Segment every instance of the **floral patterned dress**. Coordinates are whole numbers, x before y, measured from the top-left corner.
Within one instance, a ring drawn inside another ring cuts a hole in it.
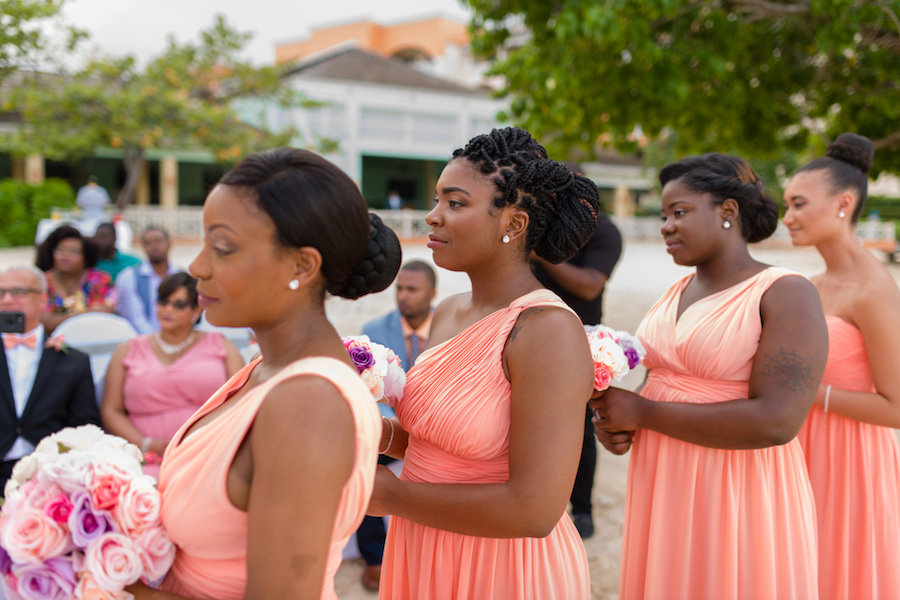
[[[76,292],[65,297],[58,291],[52,269],[45,272],[48,288],[48,301],[44,312],[76,314],[90,308],[115,308],[116,295],[112,279],[108,273],[92,268],[85,270]]]

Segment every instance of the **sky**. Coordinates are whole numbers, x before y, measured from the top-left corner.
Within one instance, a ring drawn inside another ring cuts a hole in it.
[[[459,0],[67,0],[63,10],[68,22],[88,31],[91,38],[83,45],[82,54],[98,49],[105,54],[116,56],[133,54],[143,63],[163,50],[170,33],[180,42],[197,40],[199,31],[211,27],[215,14],[223,14],[231,28],[254,34],[247,46],[247,55],[257,65],[274,63],[275,44],[306,38],[313,28],[366,19],[382,24],[387,24],[440,15],[467,23],[470,11],[462,6]]]

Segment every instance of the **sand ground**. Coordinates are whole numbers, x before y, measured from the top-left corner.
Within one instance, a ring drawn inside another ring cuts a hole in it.
[[[645,313],[671,284],[692,270],[673,264],[660,241],[627,241],[622,258],[607,286],[605,297],[605,323],[618,329],[634,331]],[[585,542],[590,567],[593,600],[611,600],[617,597],[619,560],[628,456],[613,455],[600,449],[594,494],[594,515],[596,534]],[[342,335],[359,334],[363,323],[394,308],[393,291],[389,290],[353,302],[331,298],[327,305],[328,316]],[[762,245],[751,250],[760,261],[793,269],[807,276],[823,271],[824,263],[813,248],[797,249]],[[341,600],[372,600],[376,595],[364,589],[358,581],[364,565],[360,558],[343,562],[336,579],[336,591]],[[470,283],[465,275],[438,269],[438,299],[467,290]],[[33,250],[28,247],[0,251],[0,267],[33,262]],[[197,243],[178,243],[173,249],[173,261],[186,267],[197,253]],[[420,243],[404,244],[404,260],[419,258],[430,262],[430,251]],[[622,387],[633,389],[644,377],[643,369],[639,367],[622,381]],[[900,265],[887,265],[894,277],[900,282]]]

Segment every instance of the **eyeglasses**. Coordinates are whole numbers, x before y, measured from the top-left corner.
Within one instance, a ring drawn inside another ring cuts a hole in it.
[[[26,297],[30,293],[40,294],[43,290],[32,288],[13,287],[15,288],[0,288],[0,299],[2,299],[7,293],[14,298],[22,298]]]
[[[84,252],[80,249],[69,249],[58,247],[53,250],[53,254],[63,256],[63,255],[72,256],[81,256]]]
[[[195,305],[188,301],[180,300],[175,300],[173,301],[160,298],[156,300],[159,307],[165,307],[170,305],[176,310],[180,311],[190,307],[194,307]]]

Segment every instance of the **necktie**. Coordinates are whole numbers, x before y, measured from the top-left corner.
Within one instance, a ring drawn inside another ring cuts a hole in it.
[[[408,369],[413,365],[414,365],[417,358],[422,350],[421,338],[415,334],[409,334],[409,340],[410,344],[409,357],[410,364],[405,367]]]
[[[26,336],[8,335],[3,336],[4,347],[9,350],[14,348],[21,344],[32,350],[35,349],[37,341],[35,332]]]

